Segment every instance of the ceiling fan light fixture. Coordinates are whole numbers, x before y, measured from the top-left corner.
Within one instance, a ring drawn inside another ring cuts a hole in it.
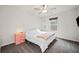
[[[43,12],[41,13],[46,13],[47,11],[47,9],[45,9],[41,11]]]

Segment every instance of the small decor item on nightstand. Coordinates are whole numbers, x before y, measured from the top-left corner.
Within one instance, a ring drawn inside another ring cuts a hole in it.
[[[25,33],[23,32],[16,32],[15,35],[15,41],[16,45],[20,44],[24,42],[25,42]]]

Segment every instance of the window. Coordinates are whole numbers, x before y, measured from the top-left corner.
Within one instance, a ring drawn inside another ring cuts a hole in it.
[[[55,18],[49,18],[50,22],[50,30],[56,31],[57,29],[57,21],[58,17],[53,17]]]

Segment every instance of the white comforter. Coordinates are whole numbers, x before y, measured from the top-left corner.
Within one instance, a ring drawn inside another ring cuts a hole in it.
[[[56,35],[52,35],[49,39],[45,40],[41,38],[35,37],[38,35],[45,34],[43,33],[55,34],[55,32],[53,33],[49,32],[37,31],[31,31],[27,33],[26,34],[26,39],[31,42],[38,45],[39,46],[40,46],[42,52],[43,52],[47,49],[49,44],[55,39]]]

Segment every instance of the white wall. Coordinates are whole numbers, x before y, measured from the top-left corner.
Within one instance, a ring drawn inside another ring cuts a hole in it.
[[[78,9],[78,17],[79,15],[79,7]]]
[[[45,16],[42,16],[40,17],[41,21],[41,30],[48,31],[50,30],[50,24],[49,17]]]
[[[2,46],[5,45],[9,44],[14,42],[14,34],[18,28],[26,32],[30,29],[35,28],[40,28],[40,19],[36,16],[29,14],[29,12],[23,9],[19,9],[21,8],[17,6],[18,7],[14,6],[0,6],[0,37],[1,35],[0,39],[2,39]]]
[[[78,28],[76,20],[77,17],[79,12],[77,8],[73,8],[75,9],[70,9],[56,14],[52,15],[51,17],[57,16],[58,17],[57,26],[57,35],[58,37],[70,40],[77,41],[79,42],[79,38],[78,34],[79,36]],[[49,23],[49,17],[43,17],[41,20],[43,31],[45,29],[46,30],[50,30],[50,23],[49,25],[50,21]]]
[[[78,33],[78,29],[77,25],[76,18],[78,15],[78,9],[76,8],[74,9],[72,9],[58,14],[56,14],[58,17],[57,30],[57,35],[58,37],[70,40],[77,41],[79,42],[78,36],[79,38]]]

